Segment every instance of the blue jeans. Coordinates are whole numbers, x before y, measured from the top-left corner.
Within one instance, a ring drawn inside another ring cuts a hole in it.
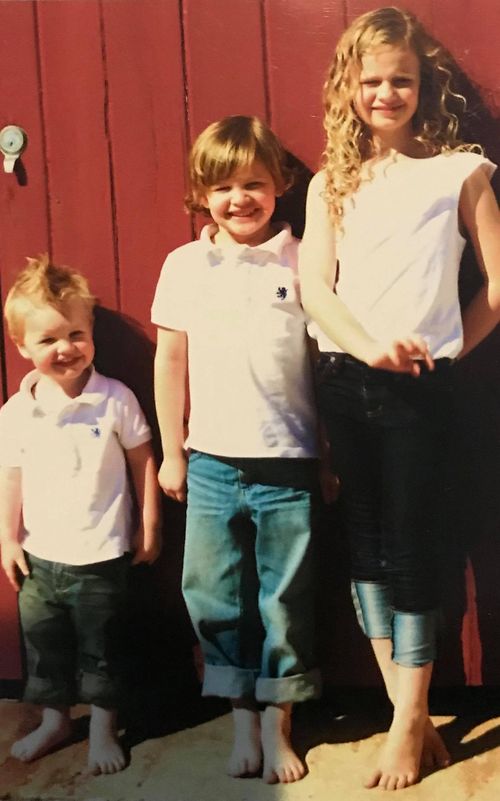
[[[451,421],[453,417],[451,365],[449,360],[438,360],[432,373],[423,366],[419,378],[372,368],[348,355],[323,353],[318,362],[318,392],[320,406],[330,440],[333,466],[341,481],[340,515],[350,540],[353,593],[365,632],[370,636],[392,636],[396,653],[402,654],[401,664],[422,664],[434,658],[436,609],[438,605],[439,544],[443,531],[443,500],[446,488],[447,459]],[[412,642],[395,643],[413,630]]]
[[[31,574],[23,580],[18,602],[25,646],[28,677],[24,697],[26,701],[47,706],[70,706],[78,701],[112,709],[117,707],[122,696],[123,622],[129,560],[125,556],[104,562],[75,566],[41,559],[30,554],[25,554]]]
[[[306,700],[319,694],[319,672],[315,668],[313,612],[314,602],[312,582],[312,530],[311,521],[316,468],[314,460],[288,459],[222,459],[198,452],[191,452],[188,471],[188,502],[183,577],[183,594],[205,657],[203,694],[234,698],[253,697],[262,702],[282,703]]]

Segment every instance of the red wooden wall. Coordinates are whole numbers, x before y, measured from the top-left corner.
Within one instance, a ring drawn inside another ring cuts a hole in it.
[[[271,123],[289,151],[312,170],[316,170],[323,142],[320,101],[322,80],[338,34],[352,17],[380,4],[363,0],[49,0],[2,0],[0,7],[0,125],[19,124],[28,132],[29,144],[17,174],[0,173],[0,293],[2,298],[25,256],[49,250],[55,260],[77,266],[89,276],[92,288],[110,314],[101,319],[98,340],[101,366],[129,382],[151,410],[150,375],[153,332],[149,324],[149,306],[160,266],[167,251],[189,239],[195,229],[182,208],[185,155],[190,140],[209,122],[228,113],[259,114]],[[493,346],[487,344],[464,371],[465,396],[463,427],[468,433],[460,452],[469,469],[456,479],[469,503],[457,524],[464,547],[455,557],[445,661],[438,680],[458,684],[464,677],[471,683],[500,683],[500,669],[485,645],[498,629],[497,554],[500,509],[489,493],[494,487],[491,477],[500,459],[492,445],[499,446],[496,404],[500,370]],[[476,136],[493,144],[500,99],[500,67],[497,57],[500,4],[495,0],[407,0],[406,7],[414,10],[452,51],[469,77],[479,84],[485,104]],[[323,590],[320,601],[321,645],[327,680],[348,683],[373,681],[374,674],[364,668],[366,645],[357,631],[347,597],[344,544],[332,533],[323,539]],[[0,577],[0,679],[20,676],[15,598]],[[26,368],[4,336],[1,360],[3,400],[15,390]],[[162,568],[155,578],[161,584],[163,569],[173,588],[161,597],[182,615],[178,591],[178,549],[169,567],[169,538]],[[180,541],[182,515],[167,507],[167,527]],[[470,552],[466,599],[463,593],[464,551]],[[486,402],[476,393],[479,384],[490,386]],[[469,407],[483,411],[472,420],[467,416]],[[478,603],[473,599],[474,575],[478,589]],[[478,438],[488,454],[473,447]]]

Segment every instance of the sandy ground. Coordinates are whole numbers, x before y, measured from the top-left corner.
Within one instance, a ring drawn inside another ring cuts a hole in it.
[[[229,714],[222,714],[197,725],[157,737],[141,738],[130,747],[130,764],[123,772],[114,776],[85,776],[87,708],[75,708],[81,739],[29,765],[22,765],[8,755],[11,741],[29,730],[37,721],[35,708],[18,702],[0,701],[0,799],[6,801],[70,801],[234,801],[367,801],[388,796],[387,791],[362,789],[361,782],[383,740],[387,720],[382,717],[375,721],[359,715],[336,715],[327,704],[304,707],[296,716],[294,724],[296,747],[306,760],[309,773],[300,783],[284,786],[267,786],[259,778],[235,780],[225,776],[224,768],[231,741],[231,720]],[[397,793],[403,801],[496,801],[500,798],[500,718],[487,719],[484,714],[477,718],[435,717],[455,761],[450,768],[424,776],[418,785]]]

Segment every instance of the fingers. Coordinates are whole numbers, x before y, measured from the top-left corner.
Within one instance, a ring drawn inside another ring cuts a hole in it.
[[[177,489],[179,490],[162,487],[164,493],[170,498],[178,502],[185,502],[187,497],[185,488]]]
[[[23,554],[18,558],[17,563],[17,565],[22,574],[26,577],[29,576],[29,568],[26,561],[24,554]]]

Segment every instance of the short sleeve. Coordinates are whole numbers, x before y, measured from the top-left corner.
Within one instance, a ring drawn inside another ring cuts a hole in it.
[[[21,426],[17,396],[13,396],[0,410],[0,467],[20,467],[22,463],[22,456],[23,452],[21,439],[19,433]]]
[[[184,331],[188,328],[187,314],[189,307],[189,302],[187,264],[174,252],[167,257],[163,265],[157,285],[151,311],[151,322],[158,326],[175,330]]]
[[[137,399],[132,391],[120,382],[115,382],[118,388],[116,429],[121,445],[126,451],[135,448],[151,439],[151,431],[146,419]]]
[[[461,191],[463,184],[467,179],[473,173],[480,167],[490,181],[497,167],[495,164],[485,157],[477,153],[460,151],[452,154],[453,163],[452,166],[452,171],[457,183],[458,194]]]

